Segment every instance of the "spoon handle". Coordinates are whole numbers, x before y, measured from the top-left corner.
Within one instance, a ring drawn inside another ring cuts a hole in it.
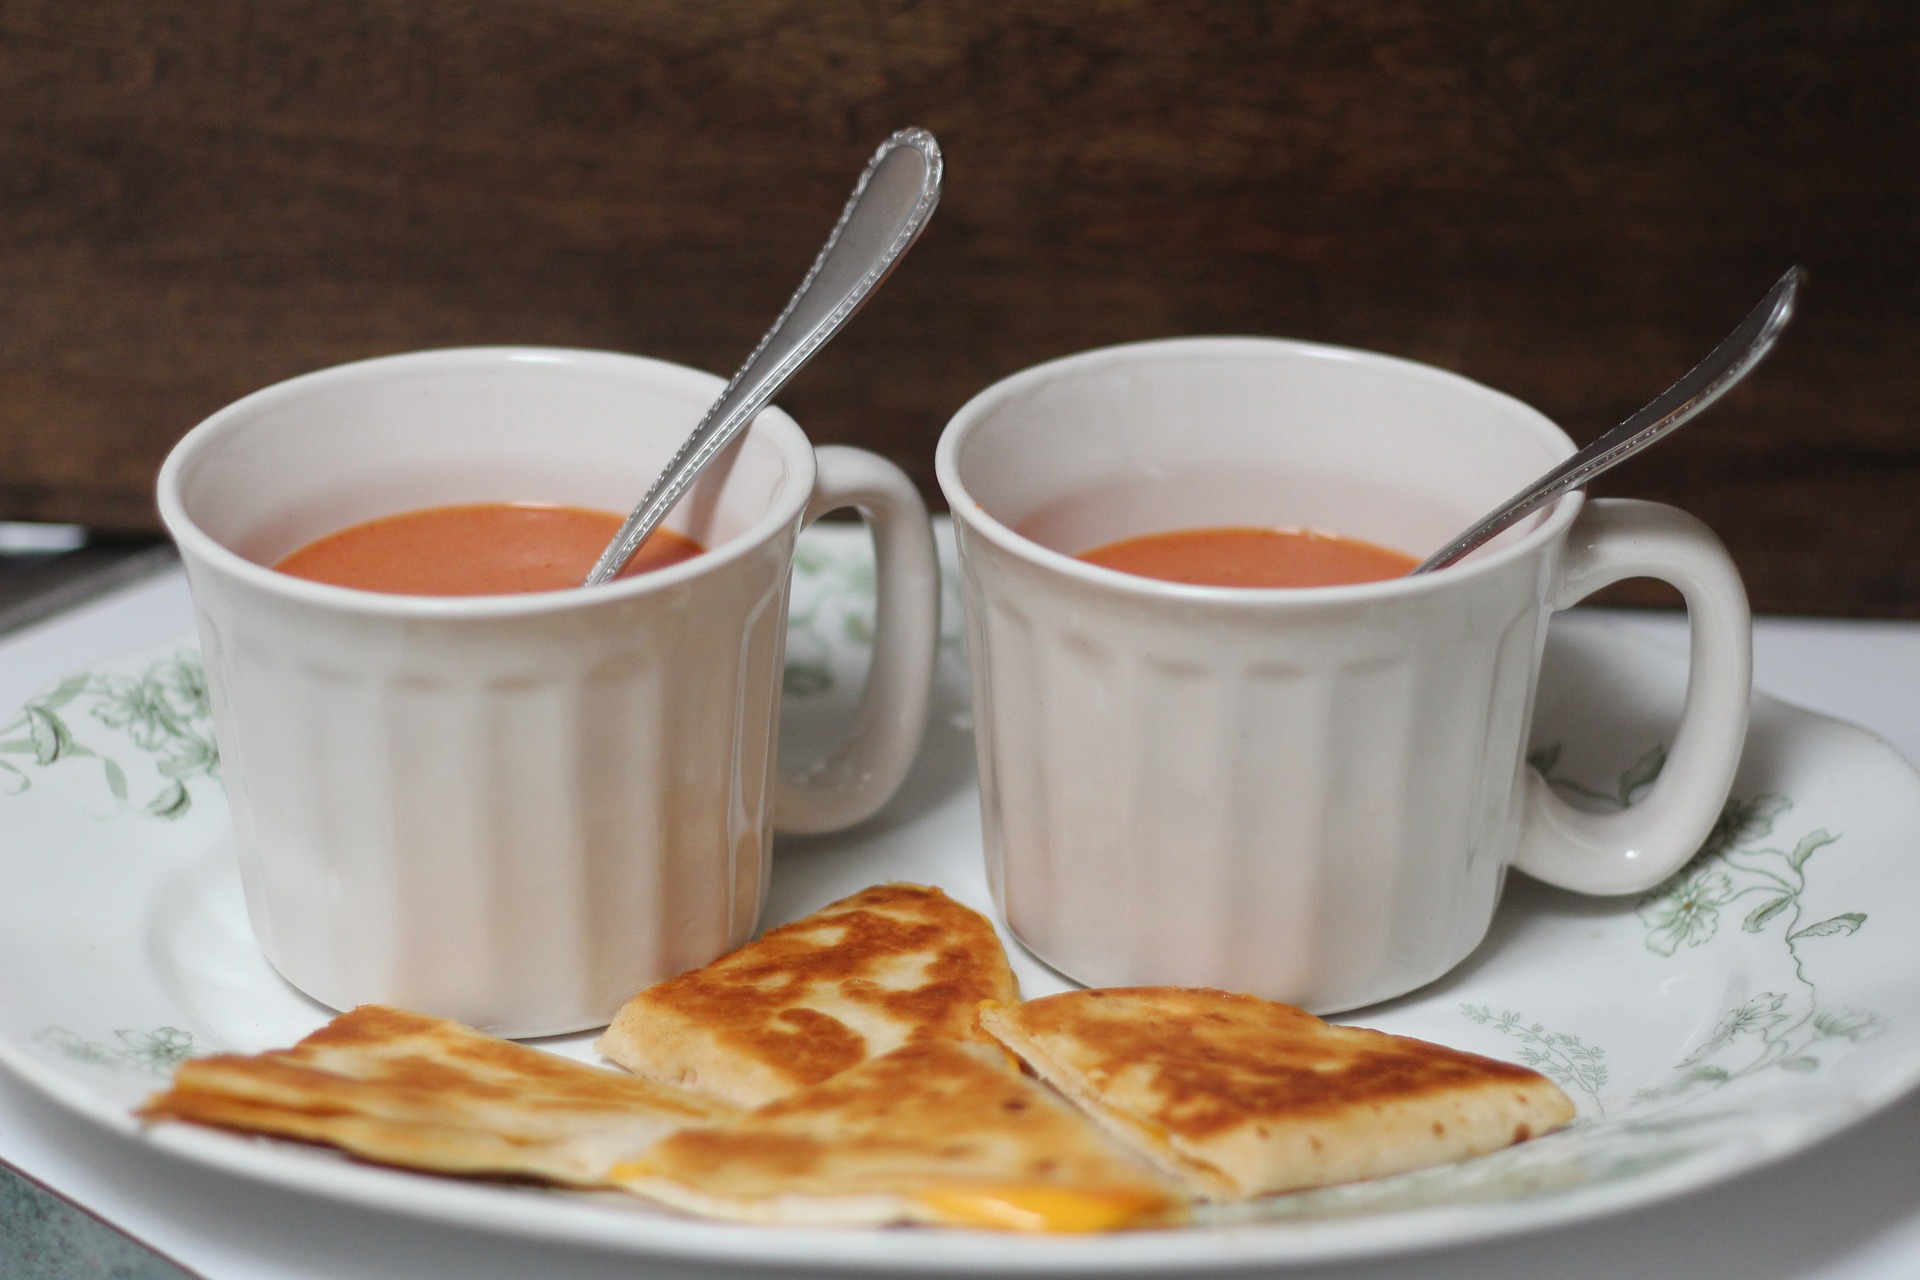
[[[934,137],[922,128],[898,130],[880,146],[860,178],[829,238],[783,311],[678,450],[596,562],[583,585],[598,585],[616,576],[704,468],[856,312],[919,236],[938,202],[943,170],[942,154]]]
[[[1422,574],[1448,566],[1559,495],[1578,487],[1653,443],[1703,411],[1744,378],[1766,356],[1793,313],[1804,271],[1797,266],[1790,268],[1743,321],[1694,368],[1646,406],[1586,446],[1423,562],[1411,574]]]

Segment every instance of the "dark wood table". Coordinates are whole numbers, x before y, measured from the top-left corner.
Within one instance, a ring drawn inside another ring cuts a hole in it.
[[[1920,357],[1919,149],[1920,9],[1869,0],[1363,3],[959,3],[954,0],[548,1],[424,4],[384,0],[65,0],[0,8],[0,519],[70,520],[121,532],[152,531],[151,477],[169,443],[219,405],[276,379],[344,360],[417,347],[505,341],[640,351],[723,372],[738,362],[799,276],[869,150],[894,127],[916,122],[938,133],[950,159],[947,197],[929,235],[875,304],[784,399],[817,438],[882,449],[931,488],[931,447],[946,416],[985,383],[1039,360],[1094,345],[1180,333],[1268,333],[1376,348],[1453,368],[1534,402],[1584,441],[1636,406],[1702,355],[1792,261],[1812,272],[1803,315],[1772,363],[1710,417],[1606,481],[1603,491],[1678,501],[1723,532],[1765,612],[1920,616]]]

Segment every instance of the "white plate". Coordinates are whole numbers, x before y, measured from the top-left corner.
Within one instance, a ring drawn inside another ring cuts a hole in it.
[[[319,1149],[174,1125],[141,1130],[130,1111],[185,1054],[286,1046],[329,1015],[285,984],[260,958],[245,923],[194,649],[186,642],[73,676],[0,725],[0,1061],[79,1113],[161,1149],[247,1177],[372,1207],[532,1237],[598,1243],[642,1255],[884,1271],[1176,1272],[1375,1255],[1524,1231],[1646,1203],[1715,1181],[1804,1147],[1887,1103],[1920,1079],[1920,978],[1905,931],[1920,917],[1920,777],[1890,748],[1864,731],[1759,696],[1734,803],[1710,847],[1666,889],[1634,902],[1581,899],[1515,877],[1488,942],[1455,973],[1419,993],[1348,1020],[1530,1063],[1561,1081],[1581,1108],[1574,1128],[1464,1165],[1222,1210],[1186,1229],[1103,1237],[1034,1238],[970,1232],[789,1230],[718,1225],[665,1215],[629,1199],[418,1176],[361,1164]],[[848,836],[781,842],[767,923],[784,921],[880,879],[928,881],[985,910],[971,749],[952,591],[935,726],[908,787],[880,818]],[[1536,720],[1536,742],[1554,777],[1598,805],[1630,803],[1650,775],[1684,682],[1684,659],[1587,621],[1557,626]],[[801,754],[844,715],[861,666],[871,568],[858,537],[832,528],[808,534],[796,578],[784,747]],[[1014,947],[1014,964],[1030,996],[1066,985]],[[590,1036],[544,1046],[588,1059]]]

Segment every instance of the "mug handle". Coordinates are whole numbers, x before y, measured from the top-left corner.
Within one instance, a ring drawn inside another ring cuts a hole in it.
[[[939,567],[927,508],[914,483],[896,465],[873,453],[842,445],[816,448],[817,481],[801,522],[803,528],[831,510],[852,507],[868,525],[875,545],[877,596],[871,663],[852,729],[831,754],[798,775],[776,770],[775,825],[781,832],[816,835],[848,827],[874,814],[897,789],[917,755],[924,734],[938,641]]]
[[[1523,824],[1515,867],[1544,882],[1585,894],[1616,895],[1649,890],[1691,860],[1719,817],[1743,751],[1751,690],[1751,613],[1739,574],[1723,544],[1702,521],[1674,507],[1628,499],[1589,500],[1570,530],[1558,586],[1548,603],[1561,610],[1608,584],[1631,577],[1652,577],[1672,583],[1686,599],[1690,630],[1690,661],[1684,707],[1664,766],[1652,790],[1634,806],[1618,813],[1598,814],[1575,809],[1557,796],[1537,770],[1526,768]]]

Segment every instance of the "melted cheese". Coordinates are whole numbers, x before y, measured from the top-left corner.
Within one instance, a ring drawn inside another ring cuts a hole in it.
[[[1041,1185],[1009,1185],[920,1190],[912,1197],[951,1224],[1003,1230],[1057,1233],[1088,1233],[1120,1229],[1147,1220],[1163,1220],[1174,1205],[1169,1197],[1133,1189],[1080,1189]]]

